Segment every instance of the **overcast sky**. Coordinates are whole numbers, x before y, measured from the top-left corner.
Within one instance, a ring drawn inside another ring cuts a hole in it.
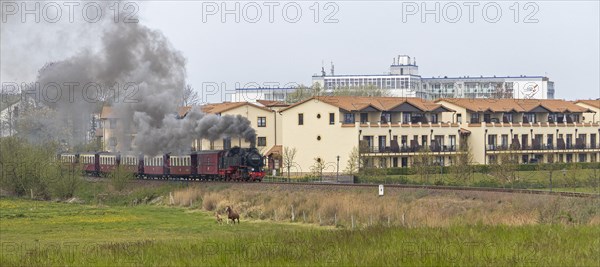
[[[310,84],[312,75],[319,72],[323,63],[329,74],[331,60],[335,65],[335,74],[380,74],[388,71],[393,57],[405,54],[417,59],[420,74],[424,77],[439,76],[464,76],[495,75],[500,76],[537,75],[548,76],[555,84],[556,98],[583,99],[600,97],[600,6],[598,1],[549,1],[524,3],[506,2],[423,2],[363,1],[325,2],[294,2],[285,6],[287,2],[226,2],[227,9],[235,9],[235,4],[239,3],[239,23],[233,14],[226,15],[222,22],[223,2],[177,1],[152,1],[139,4],[140,23],[164,33],[172,43],[187,59],[188,82],[199,91],[208,84],[217,84],[223,95],[233,92],[237,82],[242,86],[252,83],[268,85],[275,81],[283,85],[290,83]],[[5,39],[8,35],[3,22],[2,68],[3,80],[16,80],[34,77],[35,69],[31,68],[10,72],[4,69],[30,56],[7,44]],[[32,61],[37,63],[55,59],[60,55],[68,54],[65,47],[55,45],[44,49]],[[30,43],[49,41],[24,32],[13,33],[10,38],[22,38]],[[423,8],[434,9],[439,3],[439,23],[434,13],[422,18]],[[223,97],[214,95],[205,97],[208,102],[220,101]],[[302,14],[298,17],[295,10],[299,5]],[[256,15],[257,6],[261,9],[261,16]],[[496,12],[498,7],[501,11],[501,17]]]

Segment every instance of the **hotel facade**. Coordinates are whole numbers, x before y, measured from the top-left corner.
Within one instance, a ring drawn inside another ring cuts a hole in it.
[[[265,155],[268,169],[284,171],[283,156],[286,148],[297,150],[290,170],[295,173],[312,173],[316,165],[321,165],[323,172],[333,173],[347,170],[354,150],[359,151],[360,167],[413,167],[425,152],[434,164],[444,166],[455,164],[457,157],[463,153],[471,153],[470,164],[489,164],[501,161],[503,155],[509,154],[517,159],[520,164],[562,162],[600,162],[600,100],[567,101],[563,100],[482,99],[444,98],[433,101],[407,97],[376,97],[320,96],[289,105],[282,102],[261,100],[255,103],[243,102],[227,102],[195,107],[182,107],[179,111],[180,118],[196,107],[204,112],[220,115],[240,115],[249,119],[257,134],[256,146]],[[239,139],[195,140],[191,147],[191,151],[221,149],[236,146],[248,147],[249,143]],[[114,124],[116,119],[107,110],[102,117],[106,120],[102,125],[109,126]],[[111,138],[111,129],[100,129],[105,137]],[[105,142],[105,147],[110,149],[110,142]]]

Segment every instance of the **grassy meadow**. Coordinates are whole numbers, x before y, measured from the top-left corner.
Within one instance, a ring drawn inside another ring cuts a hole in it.
[[[537,170],[533,171],[515,171],[515,181],[503,182],[491,173],[474,172],[470,177],[459,179],[452,174],[436,172],[428,174],[427,176],[414,174],[408,175],[365,175],[359,176],[358,180],[362,183],[406,184],[445,185],[461,186],[484,187],[510,188],[549,190],[551,186],[549,171]],[[553,191],[595,193],[600,194],[600,171],[593,169],[577,169],[579,170],[554,171],[552,174],[552,185]]]
[[[110,266],[182,266],[250,265],[259,266],[306,265],[330,266],[349,265],[406,266],[441,265],[480,266],[533,265],[591,266],[597,264],[600,259],[599,243],[600,227],[588,225],[543,224],[521,226],[487,225],[436,227],[395,227],[373,226],[358,230],[338,229],[308,225],[243,219],[240,225],[218,225],[209,212],[189,208],[145,205],[135,207],[69,204],[2,198],[0,202],[2,249],[0,266]]]

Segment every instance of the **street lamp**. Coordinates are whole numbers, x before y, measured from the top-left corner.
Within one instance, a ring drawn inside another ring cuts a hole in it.
[[[579,148],[577,146],[577,140],[579,139],[578,136],[578,130],[576,127],[575,132],[575,137],[574,135],[575,143],[575,148]]]
[[[392,130],[390,129],[388,130],[390,139],[389,138],[390,148],[391,150],[392,136]]]
[[[361,149],[360,138],[362,133],[362,129],[359,129],[358,134],[358,171],[360,171],[361,159]]]
[[[512,149],[514,141],[513,130],[514,129],[510,129],[510,134],[509,139],[510,137],[510,142],[509,149]]]
[[[484,165],[487,165],[487,141],[488,143],[487,137],[488,129],[485,129],[484,140]]]
[[[566,179],[566,175],[567,171],[564,167],[562,171],[563,173],[563,181],[567,180]]]
[[[340,183],[339,182],[339,163],[340,157],[339,155],[335,158],[337,158],[336,176],[336,182]]]

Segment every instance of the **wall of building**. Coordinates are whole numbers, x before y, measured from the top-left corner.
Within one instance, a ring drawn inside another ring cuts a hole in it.
[[[594,112],[595,113],[583,113],[584,120],[585,122],[589,122],[600,123],[600,108],[596,107],[583,103],[576,103],[576,105],[583,106],[581,107],[587,108]]]
[[[311,167],[315,165],[315,159],[320,158],[326,163],[328,172],[335,172],[337,167],[337,156],[340,156],[339,166],[339,170],[342,171],[346,168],[349,156],[353,148],[358,148],[358,128],[347,128],[342,126],[339,108],[322,102],[314,101],[308,101],[303,104],[283,111],[282,113],[282,143],[284,147],[292,148],[296,148],[297,151],[295,160],[296,164],[296,172],[302,172],[307,173],[311,172]],[[329,113],[335,113],[335,124],[330,126],[329,122]],[[303,114],[304,125],[298,125],[298,114]],[[320,114],[320,118],[316,117]]]
[[[390,146],[392,139],[397,138],[400,147],[403,135],[407,136],[408,145],[416,134],[418,142],[422,146],[422,136],[426,137],[429,146],[434,136],[443,136],[443,145],[450,146],[450,136],[455,136],[456,146],[460,145],[459,130],[459,125],[453,124],[418,124],[379,123],[380,113],[372,111],[369,115],[369,123],[361,124],[359,118],[355,116],[356,123],[343,123],[343,114],[338,107],[322,102],[314,101],[310,101],[283,111],[282,116],[283,126],[282,130],[284,147],[297,148],[296,162],[301,172],[308,173],[315,164],[315,159],[320,158],[328,164],[326,171],[335,172],[337,168],[337,156],[340,156],[339,168],[340,172],[344,171],[348,165],[349,156],[353,148],[358,148],[360,139],[365,141],[365,137],[371,136],[373,141],[370,152],[361,155],[374,160],[374,165],[378,165],[380,159],[384,159],[387,167],[392,167],[393,158],[398,158],[399,163],[402,157],[409,158],[409,166],[415,153],[394,153],[379,151],[379,137],[385,137],[385,146]],[[444,163],[448,164],[448,158],[456,152],[433,152],[433,156],[445,157]],[[329,125],[329,113],[335,113],[335,124]],[[298,117],[299,113],[303,114],[304,125],[298,125]],[[320,114],[320,119],[316,116]]]
[[[250,120],[252,128],[256,130],[257,137],[266,137],[266,145],[261,146],[257,142],[257,148],[263,153],[267,152],[270,148],[277,144],[280,144],[281,140],[281,127],[276,125],[277,123],[282,124],[277,118],[277,114],[273,111],[269,111],[249,104],[222,112],[220,116],[231,115],[240,115]],[[205,140],[196,140],[192,146],[197,150],[204,150],[217,149],[223,149],[223,140],[215,140],[212,146],[209,140],[203,139]],[[251,143],[239,138],[233,138],[231,141],[231,146],[236,146],[249,147]],[[258,127],[258,118],[263,116],[266,120],[266,127]],[[275,130],[279,128],[279,132]]]

